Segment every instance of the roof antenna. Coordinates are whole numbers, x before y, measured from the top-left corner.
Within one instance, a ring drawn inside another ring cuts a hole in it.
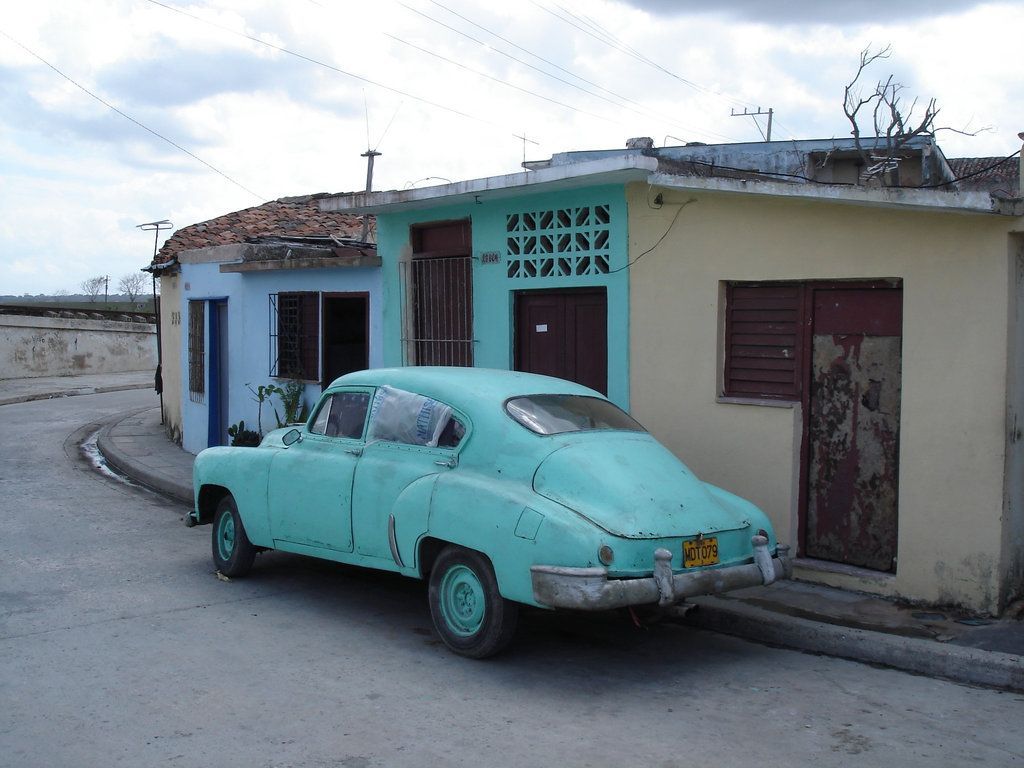
[[[759,105],[756,112],[750,111],[745,107],[743,113],[737,113],[734,108],[731,111],[731,116],[746,117],[751,117],[762,136],[766,142],[771,142],[772,125],[774,111],[771,107],[765,113]],[[757,116],[767,116],[767,133],[761,129],[760,123],[757,120]]]
[[[522,166],[525,167],[526,163],[526,146],[527,142],[539,146],[539,142],[532,140],[527,138],[526,131],[524,130],[522,135],[513,134],[513,137],[522,140],[523,152],[523,157]]]
[[[370,148],[369,129],[368,107],[365,90],[363,88],[364,102],[364,109],[366,124],[367,146],[367,151],[360,156],[367,158],[367,171],[366,178],[365,193],[372,192],[372,186],[374,163],[375,157],[380,156],[380,152],[374,149]],[[360,242],[366,243],[369,231],[369,215],[364,213],[362,216],[362,226],[360,238]]]

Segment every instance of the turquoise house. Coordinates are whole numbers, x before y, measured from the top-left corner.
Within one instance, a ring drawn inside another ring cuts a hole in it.
[[[656,166],[655,159],[637,154],[420,189],[332,196],[319,201],[323,211],[375,214],[381,264],[382,316],[382,357],[384,365],[459,365],[528,371],[572,379],[605,393],[620,406],[629,408],[629,305],[626,183],[647,179]]]

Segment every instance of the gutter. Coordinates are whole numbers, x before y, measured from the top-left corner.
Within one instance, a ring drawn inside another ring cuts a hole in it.
[[[871,188],[849,185],[821,184],[799,184],[762,180],[751,180],[714,177],[680,176],[654,172],[648,178],[648,184],[659,187],[692,191],[754,195],[769,197],[845,203],[856,205],[928,211],[942,211],[967,214],[1023,215],[1024,205],[1021,200],[1011,201],[993,199],[989,193],[981,191],[940,191],[931,189],[879,187]]]
[[[486,201],[609,183],[625,183],[633,181],[645,181],[657,168],[658,158],[624,153],[613,157],[500,176],[488,177],[441,185],[400,191],[368,192],[331,196],[319,202],[321,211],[379,213],[435,207],[439,204],[482,203]]]

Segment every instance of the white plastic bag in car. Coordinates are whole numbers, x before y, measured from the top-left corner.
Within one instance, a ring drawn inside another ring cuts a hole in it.
[[[380,440],[435,447],[452,414],[452,408],[431,398],[383,385],[376,392],[371,409],[369,440]]]

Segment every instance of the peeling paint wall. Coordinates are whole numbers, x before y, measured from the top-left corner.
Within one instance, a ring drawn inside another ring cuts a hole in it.
[[[1010,340],[1011,327],[1022,333],[1024,322],[1016,317],[1010,297],[1024,292],[1008,288],[1008,244],[1024,222],[1006,217],[866,207],[827,201],[756,198],[751,195],[654,188],[638,184],[628,186],[630,254],[650,252],[630,268],[630,386],[632,412],[704,479],[750,499],[769,514],[781,540],[798,541],[802,418],[800,404],[735,402],[719,399],[722,359],[724,281],[903,280],[902,404],[900,414],[898,559],[895,575],[848,568],[800,568],[801,578],[879,594],[998,612],[1010,594],[1020,589],[1024,524],[1021,520],[1022,456],[1018,447],[1008,451],[1007,412],[1024,408],[1020,366],[1024,343]],[[665,204],[657,209],[646,202],[660,190]],[[1007,386],[1013,365],[1017,383]]]
[[[0,315],[0,378],[24,378],[151,370],[156,369],[156,328],[152,324],[96,320]]]

